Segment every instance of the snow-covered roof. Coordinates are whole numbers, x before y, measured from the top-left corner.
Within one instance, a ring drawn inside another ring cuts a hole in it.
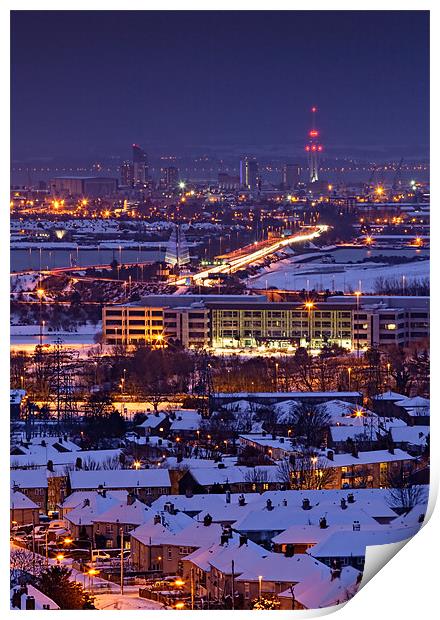
[[[291,441],[289,437],[277,437],[273,438],[272,435],[258,433],[256,434],[245,434],[239,435],[239,439],[243,438],[242,439],[246,441],[252,442],[263,447],[274,449],[279,449],[288,452],[292,452],[292,446]]]
[[[103,496],[97,491],[90,490],[88,491],[75,491],[65,498],[63,502],[59,506],[64,510],[69,509],[73,509],[83,505],[85,500],[89,500],[90,503],[94,502],[98,496]],[[119,501],[126,501],[127,491],[123,490],[117,490],[113,491],[108,491],[105,495],[114,498]]]
[[[430,426],[406,426],[404,427],[398,427],[390,429],[393,442],[398,443],[407,443],[413,445],[417,445],[422,446],[426,444],[427,438],[430,433]]]
[[[338,530],[329,532],[329,536],[307,551],[311,555],[318,558],[337,557],[360,557],[365,555],[367,546],[387,544],[406,540],[415,535],[419,528],[412,526],[398,528],[388,527],[384,527],[373,529],[363,529],[361,525],[360,531],[348,531]]]
[[[192,525],[194,522],[192,518],[182,512],[178,512],[172,514],[164,510],[160,511],[150,509],[148,520],[131,532],[131,536],[145,545],[169,544],[173,544],[174,536],[179,532]],[[160,521],[158,522],[157,515],[160,517]]]
[[[359,586],[361,573],[349,565],[342,568],[339,577],[332,577],[332,570],[326,567],[315,573],[307,576],[296,585],[293,590],[295,599],[306,609],[315,609],[333,606],[344,602],[353,596],[356,592]],[[290,588],[279,594],[279,598],[292,598],[292,592]]]
[[[286,505],[276,506],[269,510],[265,507],[250,512],[241,519],[234,523],[234,529],[244,532],[281,532],[294,525],[314,525],[318,526],[321,518],[325,517],[329,526],[338,525],[352,525],[355,520],[366,526],[374,527],[378,522],[357,504],[348,504],[344,510],[338,502],[317,504],[307,511],[298,506],[296,510],[292,505]]]
[[[26,470],[22,469],[15,469],[10,472],[10,481],[11,487],[17,486],[21,489],[40,488],[48,488],[48,483],[46,473],[45,471],[36,469],[30,469]]]
[[[191,547],[202,547],[209,546],[216,542],[220,542],[222,531],[222,526],[217,523],[212,523],[206,527],[202,522],[194,521],[178,533],[175,534],[170,544]]]
[[[132,469],[108,470],[80,471],[73,471],[69,473],[70,481],[72,490],[83,489],[97,489],[101,487],[111,489],[152,488],[162,487],[168,489],[171,485],[168,471],[163,469],[142,469],[138,470]]]
[[[237,581],[258,581],[261,574],[263,582],[284,582],[297,583],[308,577],[317,577],[322,571],[326,569],[325,565],[306,554],[298,554],[291,557],[286,557],[277,553],[268,553],[266,557],[258,559],[250,565],[237,577]]]
[[[269,481],[276,481],[278,471],[276,466],[259,466],[252,468],[241,466],[219,468],[218,467],[208,468],[190,468],[190,472],[196,482],[202,486],[206,486],[216,484],[224,484],[228,483],[233,484],[251,482],[255,479],[254,476],[260,476],[262,482]]]
[[[405,396],[399,393],[390,390],[383,393],[377,395],[372,398],[375,400],[382,400],[397,401],[406,398]]]
[[[225,544],[215,543],[209,548],[205,548],[200,556],[192,554],[183,559],[190,559],[199,566],[208,570],[213,567],[226,574],[232,574],[232,560],[234,563],[234,572],[236,576],[251,569],[259,559],[265,557],[270,553],[262,547],[249,540],[245,544],[240,544],[240,540],[238,536],[234,534]],[[197,559],[201,560],[202,567]]]
[[[155,428],[159,424],[164,421],[168,416],[164,413],[160,411],[154,414],[147,414],[146,418],[141,424],[137,425],[137,428]]]
[[[112,505],[106,510],[93,518],[91,519],[95,523],[116,523],[138,525],[145,523],[151,517],[151,509],[143,503],[136,499],[133,503],[129,504],[127,502],[121,503],[112,502]]]
[[[119,460],[119,458],[122,453],[122,449],[95,450],[81,451],[80,450],[61,452],[53,446],[46,446],[34,446],[23,455],[10,455],[11,468],[29,467],[33,466],[35,467],[46,468],[48,461],[52,462],[54,466],[66,466],[68,467],[75,466],[77,459],[81,459],[82,467],[87,467],[88,464],[95,463],[102,465]]]
[[[373,430],[370,433],[370,429],[367,427],[341,426],[332,426],[329,428],[331,439],[335,442],[345,442],[349,439],[360,441],[364,441],[372,439],[374,441],[377,437],[377,431]]]
[[[60,608],[54,601],[32,585],[28,584],[27,586],[27,593],[23,593],[21,596],[21,604],[20,609],[25,611],[26,607],[26,602],[27,596],[32,596],[35,600],[35,610],[41,610],[45,609],[56,610]],[[11,590],[11,595],[12,597],[13,590]]]
[[[91,525],[94,519],[104,513],[112,507],[121,503],[121,499],[112,494],[108,493],[105,497],[98,493],[89,492],[88,497],[85,497],[81,503],[65,514],[65,520],[75,525]],[[126,498],[124,498],[124,502],[126,505]]]
[[[170,430],[173,431],[192,430],[194,431],[200,428],[202,418],[199,412],[195,410],[179,410],[175,412],[176,418],[172,421]]]
[[[430,404],[430,400],[419,396],[412,398],[404,398],[394,403],[398,406],[405,408],[429,408]]]
[[[20,509],[37,509],[38,505],[25,495],[19,491],[14,491],[12,488],[10,491],[10,506],[11,510]]]
[[[335,467],[352,466],[364,464],[369,464],[390,462],[406,460],[413,460],[414,457],[400,449],[396,449],[392,452],[385,450],[359,451],[355,457],[350,453],[334,453],[333,460],[328,459],[324,453],[320,457],[322,461],[322,467],[326,467],[330,468]]]

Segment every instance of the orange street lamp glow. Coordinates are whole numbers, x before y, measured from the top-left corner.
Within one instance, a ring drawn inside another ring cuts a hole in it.
[[[384,191],[383,187],[379,186],[376,189],[376,193],[379,197],[380,196],[384,193]]]
[[[185,581],[184,581],[181,579],[176,579],[175,583],[174,581],[175,586],[180,587],[184,585],[185,585]]]
[[[307,310],[312,310],[314,307],[314,303],[311,301],[306,301],[304,305]]]
[[[179,602],[175,604],[175,609],[184,609],[185,605],[185,603],[183,602]]]
[[[60,553],[58,555],[57,553],[56,560],[60,563],[64,558],[64,554]]]
[[[36,292],[38,297],[41,299],[44,295],[45,292],[44,289],[39,288]]]
[[[100,572],[99,570],[92,568],[90,569],[89,569],[87,574],[91,576],[95,576],[99,574]]]
[[[133,465],[136,470],[139,470],[141,466],[141,462],[137,460],[135,461],[134,461]]]

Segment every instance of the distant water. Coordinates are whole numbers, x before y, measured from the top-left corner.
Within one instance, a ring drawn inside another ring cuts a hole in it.
[[[83,266],[94,265],[105,265],[110,264],[113,260],[117,260],[119,264],[143,262],[152,262],[163,261],[165,257],[165,249],[162,251],[156,248],[139,250],[135,249],[100,249],[84,249],[79,246],[78,250],[74,249],[70,250],[62,249],[41,249],[41,258],[39,248],[21,249],[11,249],[11,271],[19,271],[29,269],[49,269],[57,267]]]

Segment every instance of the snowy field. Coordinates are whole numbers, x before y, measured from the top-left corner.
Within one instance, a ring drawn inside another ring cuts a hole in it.
[[[380,278],[401,280],[403,286],[415,279],[419,280],[429,276],[430,262],[426,260],[402,264],[392,265],[371,262],[360,264],[351,264],[343,263],[331,264],[319,262],[301,263],[286,259],[266,268],[259,275],[250,277],[247,282],[249,288],[263,289],[272,287],[287,290],[320,290],[341,291],[348,293],[358,290],[374,293],[376,282]]]

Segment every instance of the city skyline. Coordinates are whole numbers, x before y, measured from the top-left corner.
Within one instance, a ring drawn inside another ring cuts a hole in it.
[[[428,13],[420,11],[402,12],[233,12],[118,12],[88,12],[87,22],[76,12],[12,12],[12,157],[14,161],[50,158],[86,158],[106,155],[123,157],[128,145],[135,141],[152,153],[168,151],[187,154],[204,152],[261,153],[276,157],[289,152],[294,157],[304,156],[304,141],[310,121],[310,107],[317,105],[319,122],[328,157],[400,157],[422,159],[428,156],[429,106]],[[212,38],[211,32],[225,32],[225,37]],[[29,92],[38,92],[38,96],[29,101]],[[65,30],[66,14],[70,29]]]

